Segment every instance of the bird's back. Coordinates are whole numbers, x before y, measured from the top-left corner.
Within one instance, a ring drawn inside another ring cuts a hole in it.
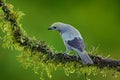
[[[70,36],[71,37],[81,37],[79,38],[83,39],[80,33],[77,29],[72,26],[68,24],[65,26],[67,28],[67,32],[66,30],[65,34]]]

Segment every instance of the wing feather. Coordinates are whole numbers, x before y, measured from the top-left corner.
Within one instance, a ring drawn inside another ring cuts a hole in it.
[[[73,40],[69,40],[67,41],[68,45],[74,48],[78,49],[82,52],[83,52],[85,47],[83,39],[82,39],[78,37],[79,38],[75,37]]]

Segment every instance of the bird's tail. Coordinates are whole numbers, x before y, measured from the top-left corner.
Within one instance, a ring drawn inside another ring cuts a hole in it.
[[[79,55],[82,61],[82,62],[84,65],[89,64],[94,64],[92,60],[86,52],[86,51],[82,52],[79,52]]]

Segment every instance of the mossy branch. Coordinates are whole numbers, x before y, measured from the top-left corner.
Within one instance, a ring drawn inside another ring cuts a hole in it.
[[[7,24],[9,25],[7,25],[11,32],[8,32],[4,30],[2,30],[6,32],[4,33],[7,34],[11,34],[6,36],[11,36],[10,39],[11,37],[11,42],[8,43],[12,44],[15,48],[16,50],[16,44],[18,48],[18,46],[23,49],[20,50],[19,48],[20,52],[21,50],[25,51],[29,51],[29,52],[31,56],[28,57],[32,58],[34,54],[35,56],[37,53],[37,57],[38,56],[40,61],[42,61],[42,63],[47,64],[51,63],[55,65],[56,66],[61,66],[65,67],[66,64],[72,63],[74,63],[69,66],[72,66],[74,70],[80,68],[85,67],[87,66],[83,66],[81,65],[81,61],[80,57],[78,60],[77,57],[74,55],[68,55],[68,53],[65,57],[63,54],[64,53],[54,52],[44,41],[38,40],[37,40],[28,36],[22,28],[19,22],[19,17],[15,17],[20,15],[18,14],[11,9],[3,0],[0,0],[0,4],[1,10],[2,10],[4,15],[1,17],[2,21],[2,23],[4,23],[4,25],[3,25],[4,29],[6,26],[4,26],[6,23]],[[115,60],[107,58],[102,57],[95,55],[89,54],[89,55],[94,62],[94,65],[87,65],[88,67],[92,66],[90,67],[95,67],[101,69],[105,68],[110,69],[116,70],[116,71],[120,72],[120,60]],[[10,47],[12,46],[10,45],[9,45]],[[6,41],[8,40],[3,40]],[[41,59],[42,58],[44,59]]]

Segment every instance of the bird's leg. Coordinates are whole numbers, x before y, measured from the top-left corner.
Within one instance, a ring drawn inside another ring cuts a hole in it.
[[[64,41],[65,47],[66,47],[66,51],[64,52],[64,56],[68,55],[66,54],[68,53],[70,53],[68,52],[72,49],[71,48],[67,43],[67,41]]]
[[[76,57],[78,61],[80,56],[78,54]]]
[[[76,57],[78,61],[79,59],[80,58],[81,58],[79,53],[78,55],[77,53]]]

